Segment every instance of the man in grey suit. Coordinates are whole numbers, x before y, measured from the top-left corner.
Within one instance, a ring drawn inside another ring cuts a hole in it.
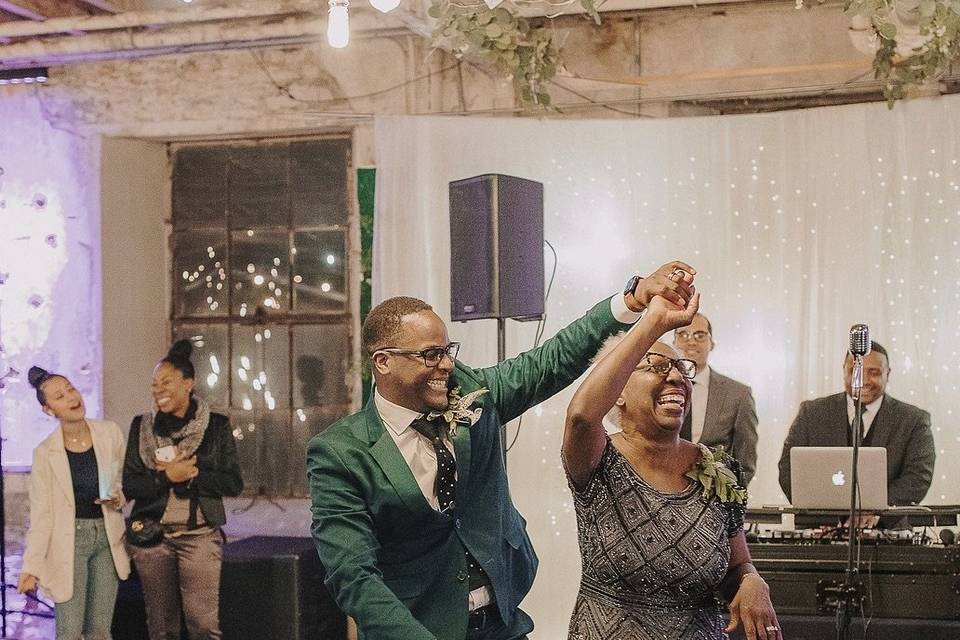
[[[674,334],[674,345],[684,356],[697,363],[697,374],[693,380],[692,407],[685,420],[680,434],[682,438],[712,447],[721,446],[741,463],[744,486],[748,485],[756,470],[757,423],[758,419],[750,387],[719,373],[708,366],[708,358],[715,345],[712,336],[712,325],[703,314],[697,314],[690,325],[676,330]]]
[[[935,450],[929,412],[896,399],[885,393],[890,371],[887,352],[879,343],[871,342],[871,352],[864,357],[861,397],[865,412],[863,416],[864,436],[862,446],[885,447],[887,451],[888,502],[892,505],[907,505],[919,503],[928,492],[934,472]],[[779,466],[779,482],[789,500],[791,494],[790,450],[795,446],[852,446],[851,422],[855,412],[851,389],[853,362],[848,352],[844,362],[844,376],[845,392],[803,402],[785,440]]]

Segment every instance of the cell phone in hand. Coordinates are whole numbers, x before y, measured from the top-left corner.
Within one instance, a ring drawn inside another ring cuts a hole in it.
[[[167,463],[171,462],[176,459],[177,451],[175,445],[167,445],[167,446],[156,448],[155,456],[157,461]]]

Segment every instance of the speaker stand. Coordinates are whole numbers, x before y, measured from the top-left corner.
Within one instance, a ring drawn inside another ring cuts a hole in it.
[[[502,317],[497,317],[497,362],[500,363],[506,359],[506,319]],[[502,458],[505,470],[506,469],[507,443],[507,424],[502,424],[500,428],[500,442]]]

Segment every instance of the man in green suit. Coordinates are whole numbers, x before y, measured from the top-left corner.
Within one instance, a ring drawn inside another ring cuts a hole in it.
[[[632,277],[623,294],[603,301],[538,348],[489,368],[473,369],[454,359],[459,345],[450,342],[444,323],[424,301],[406,297],[390,298],[371,310],[362,330],[362,350],[371,360],[376,391],[364,410],[339,421],[309,441],[306,468],[312,499],[312,534],[327,574],[326,583],[342,610],[356,620],[361,640],[510,640],[526,638],[534,623],[518,606],[533,582],[538,562],[520,516],[510,498],[499,435],[501,426],[569,385],[581,375],[605,338],[632,325],[655,294],[685,305],[692,292],[679,271],[695,272],[683,262],[670,262],[646,278]]]

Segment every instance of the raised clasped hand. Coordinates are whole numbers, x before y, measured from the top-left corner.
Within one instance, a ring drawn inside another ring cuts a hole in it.
[[[699,308],[700,295],[693,284],[694,275],[678,267],[667,274],[667,278],[672,286],[665,295],[658,293],[652,297],[647,306],[647,311],[661,326],[663,332],[686,326],[691,323]]]
[[[778,619],[769,596],[769,588],[765,581],[757,574],[751,572],[744,577],[736,594],[729,606],[730,614],[730,622],[723,631],[730,633],[742,624],[744,633],[748,640],[780,640],[782,636]]]
[[[679,308],[686,308],[694,293],[693,280],[697,272],[695,268],[682,261],[672,261],[661,266],[654,272],[639,282],[634,292],[634,296],[640,304],[648,309],[654,297],[658,295]]]

